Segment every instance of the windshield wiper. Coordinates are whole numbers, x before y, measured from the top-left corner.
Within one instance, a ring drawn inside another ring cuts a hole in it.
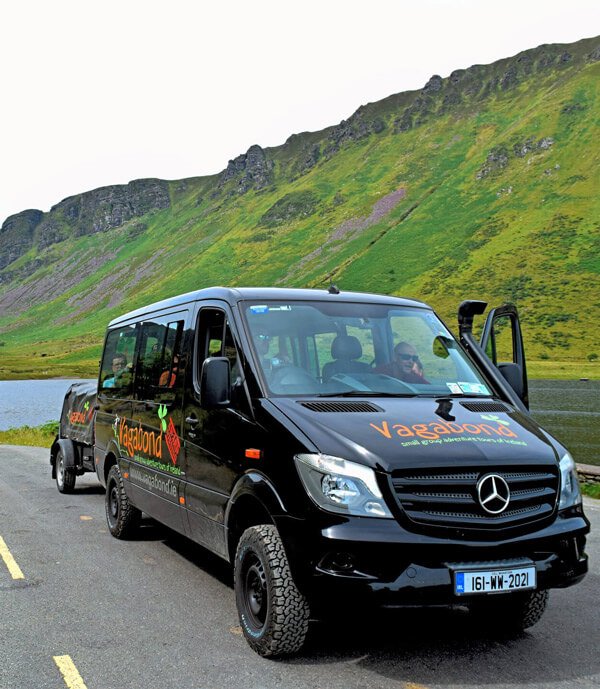
[[[418,393],[405,392],[407,393],[399,392],[387,392],[367,391],[351,390],[349,391],[344,391],[329,393],[317,393],[315,397],[414,397],[418,396]]]

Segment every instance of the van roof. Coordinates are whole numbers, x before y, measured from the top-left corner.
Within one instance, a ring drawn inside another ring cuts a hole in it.
[[[379,294],[345,291],[341,291],[337,294],[332,294],[328,290],[261,287],[243,287],[229,288],[216,286],[194,291],[179,295],[148,305],[115,318],[109,324],[109,328],[115,324],[169,308],[186,305],[197,301],[211,299],[224,301],[231,305],[247,300],[317,301],[327,300],[359,303],[382,304],[392,304],[400,306],[420,307],[430,309],[428,305],[420,301]]]

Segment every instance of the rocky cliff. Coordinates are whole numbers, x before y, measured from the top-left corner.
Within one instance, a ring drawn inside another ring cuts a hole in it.
[[[34,209],[21,212],[7,218],[0,229],[0,270],[14,261],[33,247],[40,250],[57,243],[70,236],[74,237],[93,234],[121,226],[127,221],[137,217],[141,217],[154,210],[168,208],[170,204],[169,189],[166,181],[155,179],[142,179],[133,181],[126,185],[107,186],[66,198],[54,206],[46,213]]]

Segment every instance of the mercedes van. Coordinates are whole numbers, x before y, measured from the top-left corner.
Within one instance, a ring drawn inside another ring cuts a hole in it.
[[[583,513],[574,462],[566,449],[529,415],[525,356],[517,311],[511,305],[492,310],[477,341],[472,330],[474,318],[485,310],[484,302],[468,301],[460,304],[458,339],[425,303],[382,295],[342,292],[334,287],[324,291],[263,288],[208,288],[156,303],[117,318],[108,325],[99,377],[94,453],[95,472],[106,487],[106,516],[111,535],[126,539],[145,513],[233,564],[235,593],[241,627],[250,646],[263,657],[297,653],[305,639],[310,618],[331,608],[331,601],[360,600],[371,606],[457,605],[469,608],[475,623],[517,632],[536,623],[546,607],[549,589],[574,585],[588,572],[585,538],[590,526]]]

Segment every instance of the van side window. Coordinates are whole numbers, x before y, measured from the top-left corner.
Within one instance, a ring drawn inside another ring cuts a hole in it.
[[[127,398],[131,396],[132,390],[132,369],[136,343],[136,325],[129,325],[109,332],[107,336],[101,368],[100,379],[100,387],[104,395],[115,398]]]
[[[242,401],[246,399],[242,384],[242,373],[238,354],[229,323],[224,312],[219,309],[205,308],[200,313],[198,325],[197,364],[197,372],[201,371],[203,360],[209,357],[227,357],[230,363],[232,390],[232,403],[234,407],[249,406]]]
[[[136,368],[136,378],[135,385],[137,398],[152,401],[161,401],[170,396],[180,387],[183,381],[180,373],[181,355],[181,348],[185,319],[172,315],[143,322],[141,330],[141,341],[138,362]]]

